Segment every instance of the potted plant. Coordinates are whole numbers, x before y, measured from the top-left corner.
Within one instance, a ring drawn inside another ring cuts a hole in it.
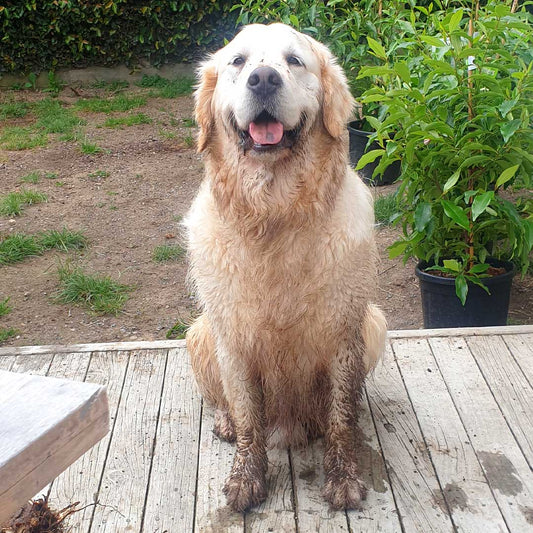
[[[381,147],[366,154],[364,163],[381,156],[378,171],[399,160],[402,166],[402,181],[397,193],[400,207],[396,217],[404,235],[390,247],[390,257],[416,258],[419,262],[417,269],[424,291],[427,279],[436,281],[438,289],[432,289],[423,307],[425,327],[441,327],[498,325],[506,322],[506,311],[495,316],[489,311],[507,306],[508,294],[502,301],[484,300],[481,296],[498,295],[497,280],[503,279],[508,288],[515,268],[523,273],[527,271],[533,242],[533,218],[530,186],[533,169],[533,131],[530,123],[533,112],[533,27],[526,11],[516,12],[516,3],[488,1],[483,6],[476,0],[469,6],[460,6],[446,12],[428,13],[426,24],[413,27],[413,31],[402,39],[403,57],[380,49],[381,66],[361,69],[359,77],[387,79],[387,84],[373,84],[363,95],[363,102],[378,102],[388,107],[384,119],[374,119],[375,139]],[[451,303],[442,303],[439,295],[445,285],[452,285]],[[428,309],[433,303],[440,307],[436,312]],[[471,308],[481,304],[480,315]]]

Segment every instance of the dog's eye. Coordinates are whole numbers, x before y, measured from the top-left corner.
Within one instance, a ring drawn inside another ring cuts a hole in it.
[[[245,61],[244,57],[240,56],[237,56],[232,60],[231,64],[235,66],[240,66],[244,64],[245,62]]]
[[[303,66],[303,64],[301,60],[298,57],[291,55],[287,57],[286,60],[289,65],[302,66]]]

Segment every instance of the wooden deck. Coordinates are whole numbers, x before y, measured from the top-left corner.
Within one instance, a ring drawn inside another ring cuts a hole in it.
[[[432,330],[390,333],[386,358],[367,382],[359,424],[365,436],[360,460],[369,493],[363,512],[330,512],[320,496],[322,480],[322,442],[318,442],[306,450],[272,450],[269,455],[269,498],[262,506],[243,516],[230,512],[220,491],[233,459],[233,446],[219,441],[212,433],[213,417],[196,392],[183,342],[171,341],[49,347],[0,348],[0,369],[90,381],[107,385],[112,431],[49,486],[50,504],[58,509],[77,501],[86,508],[70,517],[73,532],[145,533],[228,532],[458,532],[533,532],[533,325],[479,330]]]

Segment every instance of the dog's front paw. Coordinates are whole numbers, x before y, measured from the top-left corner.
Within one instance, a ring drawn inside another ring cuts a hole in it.
[[[366,488],[359,478],[343,474],[326,476],[326,482],[323,489],[323,497],[330,505],[332,509],[340,510],[341,509],[361,509],[362,505],[362,501],[366,498]]]
[[[238,454],[235,459],[232,472],[226,482],[223,491],[226,496],[228,505],[235,511],[239,512],[243,512],[252,507],[261,503],[265,500],[267,495],[266,472],[266,467],[262,466],[259,462],[252,459],[244,457]]]

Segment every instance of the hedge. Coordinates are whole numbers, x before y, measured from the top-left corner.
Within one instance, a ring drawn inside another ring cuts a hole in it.
[[[214,49],[223,44],[224,38],[231,38],[235,31],[237,13],[229,11],[234,2],[228,0],[0,0],[0,72],[38,72],[64,67],[77,67],[123,63],[133,66],[144,60],[155,66],[159,66],[169,61],[188,61],[196,59],[207,50]]]

